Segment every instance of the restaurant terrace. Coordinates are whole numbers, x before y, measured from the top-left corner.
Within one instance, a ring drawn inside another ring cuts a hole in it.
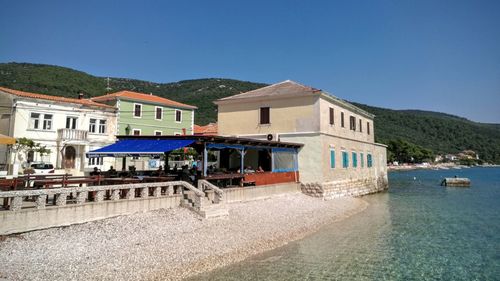
[[[164,166],[169,167],[169,153],[184,148],[191,148],[195,150],[198,156],[195,162],[196,167],[188,167],[192,169],[196,169],[198,173],[191,176],[192,182],[202,178],[222,187],[233,185],[263,185],[290,182],[298,182],[299,178],[297,154],[303,144],[230,137],[208,136],[117,136],[117,143],[87,153],[87,157],[109,157],[122,158],[122,170],[127,168],[127,157],[142,157],[161,158],[165,161]],[[190,180],[180,174],[175,180]],[[175,177],[177,171],[172,171],[171,177]],[[216,160],[209,162],[210,157]]]

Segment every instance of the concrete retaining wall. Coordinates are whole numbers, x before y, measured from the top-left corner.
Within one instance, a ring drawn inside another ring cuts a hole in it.
[[[14,211],[4,211],[0,212],[0,235],[4,235],[48,228],[88,222],[117,216],[150,211],[165,208],[172,208],[181,206],[181,195],[176,194],[167,196],[130,199],[110,200],[98,202],[89,202],[82,204],[68,204],[61,206],[47,206],[41,209],[34,208],[26,208]],[[285,183],[272,185],[227,189],[223,189],[225,202],[233,202],[255,200],[267,198],[275,195],[300,192],[299,183]]]
[[[261,186],[256,186],[240,188],[236,188],[224,189],[225,202],[236,202],[263,199],[276,195],[290,193],[295,193],[300,192],[300,183],[283,183],[281,184],[277,184]]]
[[[139,212],[143,212],[165,208],[171,208],[180,206],[180,195],[173,195],[168,197],[156,197],[126,200],[110,201],[91,203],[77,205],[53,206],[38,210],[37,208],[14,211],[4,211],[0,212],[0,235],[10,234],[35,230],[81,223],[108,218],[121,215],[125,215]]]

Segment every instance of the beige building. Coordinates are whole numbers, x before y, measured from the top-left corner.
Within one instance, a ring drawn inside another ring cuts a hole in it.
[[[222,136],[232,136],[283,141],[305,144],[299,152],[298,162],[303,191],[312,195],[322,197],[334,197],[348,194],[353,195],[367,194],[387,188],[386,146],[374,142],[373,115],[326,92],[287,80],[283,82],[275,84],[252,91],[220,99],[215,102],[218,106],[218,134]]]

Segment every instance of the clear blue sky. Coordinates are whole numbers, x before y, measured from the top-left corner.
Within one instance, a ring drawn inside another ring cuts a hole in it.
[[[60,65],[84,71],[97,76],[126,77],[162,82],[170,82],[187,79],[219,77],[269,83],[290,79],[325,90],[347,100],[396,109],[418,109],[438,111],[459,115],[476,121],[500,123],[500,1],[403,1],[225,1],[20,1],[0,0],[0,62],[27,62]]]

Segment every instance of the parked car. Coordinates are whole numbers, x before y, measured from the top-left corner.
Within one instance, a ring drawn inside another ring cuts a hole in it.
[[[34,170],[34,174],[43,174],[54,173],[55,171],[54,167],[52,164],[48,163],[31,163],[30,167]]]

